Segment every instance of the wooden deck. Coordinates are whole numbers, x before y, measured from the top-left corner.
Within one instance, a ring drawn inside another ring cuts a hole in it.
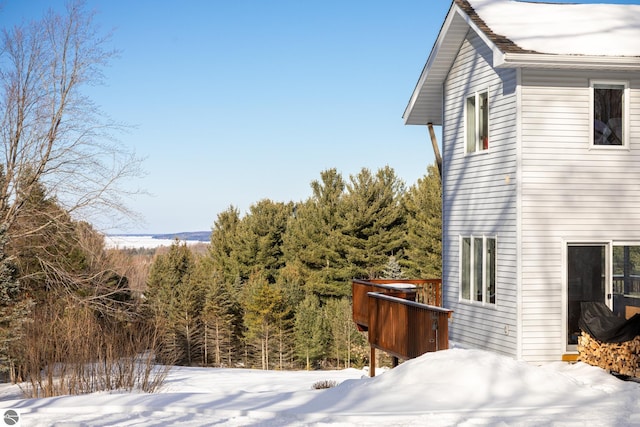
[[[371,349],[370,375],[375,377],[375,348],[384,351],[396,358],[405,360],[417,357],[427,352],[436,351],[448,348],[448,320],[453,311],[441,308],[441,283],[440,279],[428,280],[376,280],[366,281],[353,279],[352,284],[353,306],[353,318],[360,331],[368,331],[368,338]],[[436,304],[425,304],[420,300]]]

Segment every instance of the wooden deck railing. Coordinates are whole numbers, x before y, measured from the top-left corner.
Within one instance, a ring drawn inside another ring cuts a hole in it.
[[[383,294],[371,293],[369,297],[369,311],[370,315],[369,334],[370,345],[401,359],[409,359],[417,357],[427,352],[442,350],[448,348],[448,320],[453,311],[442,308],[423,304]]]
[[[420,356],[424,353],[448,348],[448,320],[453,311],[441,308],[441,279],[423,280],[395,280],[379,279],[367,281],[353,279],[352,284],[353,306],[353,318],[360,331],[368,331],[368,337],[371,349],[370,375],[375,377],[375,348],[382,350],[396,358],[405,360]],[[437,304],[426,304],[421,301],[427,301]],[[406,285],[416,285],[412,288]]]
[[[395,286],[389,285],[389,283],[401,283],[397,280],[393,281],[376,280],[367,281],[354,279],[352,282],[352,309],[353,319],[360,331],[367,331],[369,322],[368,307],[368,292],[375,292],[382,293],[413,301],[415,301],[417,294],[417,288],[406,288],[400,289]],[[411,283],[406,284],[413,285]]]
[[[441,279],[380,279],[358,280],[354,279],[355,282],[366,283],[377,285],[386,285],[396,289],[393,285],[402,284],[410,284],[415,286],[416,292],[416,296],[415,301],[430,305],[441,307],[442,305],[442,284]],[[386,292],[378,290],[374,291],[386,293]]]

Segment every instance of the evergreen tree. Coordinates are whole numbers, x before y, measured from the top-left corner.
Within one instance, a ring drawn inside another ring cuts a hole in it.
[[[202,314],[202,321],[204,326],[202,347],[204,364],[212,363],[216,366],[232,366],[234,355],[239,347],[236,342],[238,335],[237,327],[241,320],[238,304],[235,294],[223,279],[222,275],[214,270],[210,259],[202,258],[197,265],[195,275],[205,283],[204,304]]]
[[[402,267],[394,255],[390,255],[387,263],[383,270],[381,277],[385,279],[404,279],[406,278],[402,269]]]
[[[405,241],[405,217],[400,201],[404,191],[404,184],[397,178],[393,169],[388,166],[379,170],[374,177],[368,169],[363,168],[357,176],[351,176],[347,194],[344,205],[344,223],[343,232],[346,237],[345,245],[348,252],[348,257],[353,269],[351,277],[364,278],[374,278],[380,276],[388,260],[389,256],[402,251]]]
[[[27,321],[32,304],[32,300],[23,295],[20,283],[17,278],[18,268],[7,255],[5,251],[7,239],[6,228],[0,225],[0,372],[9,373],[13,382],[16,378],[15,373],[16,366],[21,363],[21,349],[20,344],[24,337],[23,323]]]
[[[310,294],[298,305],[295,317],[295,324],[294,328],[295,338],[296,353],[298,357],[305,361],[305,365],[307,370],[311,368],[311,363],[316,361],[324,355],[327,339],[326,329],[324,323],[324,317],[319,298],[315,294]]]
[[[338,367],[339,367],[342,360],[342,366],[346,368],[350,368],[355,354],[362,353],[361,348],[366,345],[364,338],[358,331],[352,318],[352,311],[350,298],[329,299],[325,307],[325,316],[328,320],[328,324],[331,340],[330,354],[335,358]]]
[[[59,298],[68,295],[73,298],[83,300],[102,316],[128,316],[131,310],[131,294],[127,278],[116,272],[112,261],[104,249],[104,239],[89,223],[76,221],[61,207],[55,199],[47,198],[43,184],[31,182],[29,196],[24,199],[20,217],[14,222],[11,239],[6,246],[6,251],[15,261],[22,287],[28,292],[36,303],[46,301],[53,293]]]
[[[407,214],[408,233],[407,238],[408,246],[405,252],[407,258],[400,261],[406,269],[407,274],[411,277],[424,278],[440,278],[442,274],[442,193],[440,176],[436,165],[430,165],[427,174],[408,190],[404,198],[404,203]]]
[[[201,316],[203,310],[204,294],[204,285],[200,279],[194,276],[192,267],[192,270],[176,290],[176,296],[175,305],[169,318],[170,318],[184,346],[185,364],[189,366],[201,360],[200,356],[204,338]],[[192,261],[194,266],[196,261]]]
[[[47,197],[44,185],[32,179],[30,175],[26,175],[19,184],[21,188],[29,185],[29,193],[24,199],[20,215],[13,224],[11,240],[7,242],[6,250],[15,260],[22,284],[38,302],[46,299],[46,292],[55,289],[63,291],[77,289],[77,283],[71,283],[72,273],[86,270],[86,263],[73,232],[73,223],[68,215],[58,204],[55,199]]]
[[[284,264],[282,249],[282,240],[293,209],[292,203],[287,204],[274,202],[264,199],[250,207],[249,212],[240,222],[237,231],[236,246],[234,250],[237,256],[241,280],[246,281],[252,273],[259,271],[263,274],[269,283],[275,283],[278,271]]]
[[[279,269],[276,283],[286,296],[289,307],[297,307],[305,297],[304,280],[302,273],[299,268],[292,263],[286,265]]]
[[[194,284],[189,280],[194,264],[194,259],[193,255],[186,245],[176,240],[169,249],[168,253],[158,255],[150,269],[148,281],[148,288],[145,294],[149,313],[161,328],[163,333],[163,355],[168,359],[164,362],[175,360],[179,363],[183,364],[192,362],[191,348],[194,341],[195,322],[198,316],[198,292]]]
[[[234,251],[237,245],[237,229],[240,222],[240,217],[237,208],[230,206],[229,208],[218,215],[211,234],[210,255],[215,270],[222,273],[225,283],[232,284],[236,282],[240,276],[238,261]]]
[[[312,292],[321,297],[342,296],[347,295],[350,291],[349,282],[352,277],[346,255],[346,247],[343,237],[341,216],[344,211],[342,206],[345,184],[340,174],[334,169],[330,169],[321,173],[321,181],[312,181],[313,196],[303,203],[297,204],[287,230],[284,240],[284,251],[287,264],[301,272],[307,292]]]
[[[294,352],[295,348],[294,335],[294,312],[291,303],[292,300],[277,283],[275,286],[283,297],[283,306],[282,310],[276,318],[276,349],[278,361],[278,369],[283,370],[293,365]]]
[[[302,278],[300,273],[296,267],[286,265],[279,270],[276,285],[283,295],[285,299],[286,306],[290,308],[289,312],[280,322],[278,330],[279,352],[281,370],[285,364],[292,365],[295,360],[295,334],[294,330],[295,318],[295,309],[305,297]]]
[[[246,330],[246,340],[260,352],[262,370],[271,368],[270,357],[273,345],[272,339],[277,333],[280,321],[288,315],[290,310],[286,305],[286,299],[278,287],[268,282],[264,275],[257,273],[249,279],[243,290],[242,304],[244,311],[244,319]]]

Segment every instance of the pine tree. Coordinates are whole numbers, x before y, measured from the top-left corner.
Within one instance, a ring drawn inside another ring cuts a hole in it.
[[[275,283],[278,272],[284,265],[284,260],[282,250],[282,240],[293,209],[293,203],[279,203],[264,199],[251,206],[248,213],[240,222],[237,229],[234,250],[238,262],[241,280],[245,282],[252,273],[259,271],[263,274],[269,283]]]
[[[442,248],[442,192],[439,172],[435,165],[430,165],[427,174],[408,190],[404,198],[404,203],[407,213],[407,219],[408,233],[407,238],[408,246],[405,252],[407,258],[400,261],[406,269],[408,275],[420,278],[440,278],[442,273],[442,260],[441,256]]]
[[[345,212],[344,216],[345,220],[343,231],[349,260],[353,267],[352,277],[361,278],[375,278],[381,275],[390,255],[401,253],[405,243],[406,230],[405,225],[405,215],[400,201],[404,191],[404,184],[397,178],[393,169],[388,167],[379,169],[374,177],[369,170],[364,167],[357,176],[351,176],[347,194],[344,205]]]
[[[12,381],[16,380],[15,370],[17,365],[21,363],[20,343],[23,339],[24,331],[22,327],[27,320],[33,303],[31,299],[23,295],[19,280],[17,278],[18,271],[17,267],[7,255],[5,251],[7,239],[6,228],[0,225],[0,372],[9,373]]]
[[[29,187],[29,194],[24,200],[21,210],[21,215],[15,220],[11,232],[12,238],[7,242],[6,251],[14,258],[22,284],[38,302],[46,298],[46,293],[52,289],[67,290],[76,288],[76,283],[71,283],[72,275],[66,274],[84,270],[86,266],[85,261],[78,247],[73,230],[73,223],[68,215],[58,204],[55,199],[47,197],[45,186],[41,183],[33,180],[32,175],[25,175],[24,180],[19,183],[20,187]]]
[[[406,278],[402,269],[402,267],[394,255],[390,255],[387,263],[383,270],[381,277],[387,279],[404,279]]]
[[[344,211],[342,206],[345,184],[340,174],[334,169],[330,169],[321,173],[321,181],[312,181],[313,196],[303,203],[296,204],[294,215],[290,220],[284,240],[284,251],[287,265],[296,269],[301,272],[305,285],[306,290],[322,297],[341,296],[348,295],[350,291],[349,284],[352,276],[346,256],[346,247],[343,237],[341,216]]]
[[[230,206],[229,208],[218,215],[211,234],[210,249],[209,255],[213,263],[213,268],[222,274],[224,279],[225,283],[232,284],[238,280],[240,274],[238,262],[235,250],[237,246],[237,229],[240,222],[240,217],[237,208]]]
[[[277,286],[268,282],[264,275],[256,272],[248,281],[243,290],[242,304],[244,311],[244,321],[246,329],[246,340],[258,350],[261,357],[261,369],[267,369],[271,367],[270,357],[272,350],[272,337],[277,334],[280,321],[288,315],[291,310],[286,305],[286,298]]]
[[[192,362],[191,348],[194,342],[199,307],[197,298],[199,294],[194,284],[189,280],[194,264],[194,259],[193,255],[186,245],[176,240],[169,249],[168,253],[158,255],[150,269],[148,281],[148,289],[146,293],[146,307],[151,317],[155,319],[158,324],[163,326],[163,350],[169,361],[173,359],[182,364]]]
[[[204,294],[204,284],[190,272],[177,289],[175,305],[170,316],[174,326],[183,343],[185,358],[184,363],[189,366],[200,360],[199,356],[204,337],[203,334],[204,330],[201,319],[201,315],[203,310]]]
[[[295,335],[296,353],[298,357],[305,361],[306,370],[310,370],[311,363],[319,359],[324,355],[327,339],[326,328],[324,324],[324,317],[319,298],[313,294],[309,294],[299,305],[296,310],[294,331]]]
[[[340,367],[340,362],[343,361],[343,367],[348,368],[350,367],[355,354],[361,353],[360,348],[366,344],[364,338],[357,330],[352,318],[351,304],[350,299],[345,297],[338,299],[330,299],[325,306],[325,316],[328,321],[328,327],[331,339],[331,346],[330,350],[332,355],[335,359],[338,367]]]
[[[23,289],[30,294],[36,303],[46,301],[53,292],[59,299],[67,295],[86,302],[101,316],[115,316],[130,315],[131,294],[127,278],[116,272],[112,261],[104,249],[104,239],[88,222],[74,221],[55,199],[47,197],[44,185],[37,182],[31,182],[29,196],[24,199],[24,204],[21,208],[21,215],[14,221],[11,240],[6,243],[5,250],[14,260]]]
[[[196,266],[196,271],[194,275],[202,280],[205,289],[203,311],[202,309],[203,335],[202,346],[203,360],[206,365],[212,362],[215,366],[232,365],[233,357],[238,347],[236,342],[237,332],[236,328],[240,321],[238,303],[229,285],[224,282],[222,275],[214,270],[210,259],[202,258]]]

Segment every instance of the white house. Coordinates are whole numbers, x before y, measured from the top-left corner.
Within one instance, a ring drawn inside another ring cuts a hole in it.
[[[505,0],[454,0],[403,116],[407,125],[442,125],[443,185],[443,267],[444,307],[455,310],[450,326],[450,339],[467,346],[486,349],[534,362],[570,359],[576,350],[581,301],[601,301],[622,316],[640,306],[640,5],[553,4]]]

